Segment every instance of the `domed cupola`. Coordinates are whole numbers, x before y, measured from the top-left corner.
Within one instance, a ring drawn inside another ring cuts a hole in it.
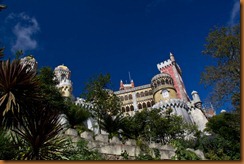
[[[153,92],[153,96],[155,103],[162,101],[160,100],[165,101],[174,98],[174,99],[177,98],[176,90],[174,86],[173,80],[169,74],[165,73],[161,73],[154,76],[151,81],[151,85]]]
[[[71,73],[71,72],[68,67],[62,64],[62,65],[57,66],[54,70],[55,75],[58,80],[61,81],[65,79],[70,79]]]

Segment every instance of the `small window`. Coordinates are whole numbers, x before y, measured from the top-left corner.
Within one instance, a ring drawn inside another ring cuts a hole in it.
[[[143,103],[143,108],[147,108],[146,103]]]
[[[145,96],[148,96],[148,91],[145,91]]]
[[[137,91],[136,96],[138,99],[140,96],[140,95]]]
[[[147,102],[147,107],[151,107],[151,103],[149,102]]]
[[[126,112],[129,112],[130,110],[129,106],[126,107]]]

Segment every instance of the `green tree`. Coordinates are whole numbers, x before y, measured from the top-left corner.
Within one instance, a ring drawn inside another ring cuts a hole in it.
[[[136,139],[140,138],[149,143],[151,141],[157,142],[161,142],[162,144],[166,144],[173,140],[178,139],[184,139],[185,136],[190,134],[194,134],[197,130],[195,125],[192,125],[185,122],[180,116],[172,115],[171,112],[173,110],[167,109],[165,109],[164,108],[165,113],[163,116],[161,111],[164,109],[162,109],[143,109],[142,111],[138,112],[136,112],[134,116],[130,116],[125,118],[123,122],[122,130],[123,130],[122,134],[127,138]]]
[[[220,114],[215,116],[210,119],[206,126],[206,131],[211,134],[211,136],[212,140],[206,140],[210,142],[204,142],[206,143],[201,146],[206,149],[205,150],[207,157],[220,160],[239,160],[240,158],[240,115],[236,113],[222,113]],[[218,154],[222,156],[214,156],[214,154]]]
[[[90,79],[88,83],[86,84],[84,94],[83,94],[86,100],[94,105],[94,108],[91,108],[91,114],[98,122],[99,127],[101,125],[101,121],[103,118],[104,114],[108,113],[109,114],[113,116],[118,114],[120,111],[120,101],[116,95],[109,89],[110,81],[110,75],[108,74],[104,75],[100,74],[100,75],[94,77]],[[101,132],[101,128],[99,128],[100,134]]]
[[[239,121],[240,117],[239,114],[233,113],[229,113],[223,112],[225,113],[219,113],[221,114],[212,117],[207,123],[205,131],[206,131],[212,134],[218,134],[220,135],[227,140],[232,140],[240,142],[240,126]]]
[[[219,106],[226,102],[230,102],[234,105],[237,110],[239,109],[240,101],[240,24],[232,27],[221,27],[223,28],[216,27],[212,30],[210,32],[206,40],[205,51],[204,49],[203,54],[210,56],[217,61],[216,65],[212,66],[207,66],[202,74],[201,78],[201,82],[207,86],[213,86],[213,93],[211,94],[211,98],[214,104]]]
[[[37,78],[41,89],[39,91],[42,96],[43,94],[44,101],[47,101],[49,105],[50,103],[55,109],[59,109],[61,113],[63,113],[67,112],[67,107],[65,103],[65,101],[61,94],[59,90],[56,86],[58,83],[56,79],[55,81],[55,76],[53,70],[49,67],[43,67],[38,71],[38,75],[35,77]]]
[[[102,116],[101,122],[100,126],[102,130],[107,131],[105,132],[109,133],[109,139],[110,139],[114,136],[118,136],[119,134],[120,129],[122,129],[124,120],[125,119],[122,113],[116,114],[118,115],[113,116],[107,113],[104,113]]]
[[[74,104],[70,99],[67,99],[65,103],[66,103],[67,109],[67,111],[65,113],[66,116],[70,126],[72,127],[70,128],[81,128],[82,126],[83,130],[85,128],[84,124],[84,120],[85,122],[90,116],[89,109],[85,109],[87,108]]]
[[[198,147],[204,151],[205,155],[208,159],[217,160],[235,160],[240,159],[240,26],[239,24],[232,27],[221,27],[223,28],[216,27],[211,31],[206,39],[207,43],[203,52],[203,54],[208,55],[216,59],[217,63],[213,66],[209,66],[205,68],[205,72],[202,75],[201,82],[205,84],[205,86],[213,86],[213,91],[211,97],[212,101],[215,105],[220,106],[226,103],[231,103],[235,110],[231,113],[222,113],[218,115],[211,118],[207,124],[205,130],[211,135],[207,136],[202,136],[198,141]]]

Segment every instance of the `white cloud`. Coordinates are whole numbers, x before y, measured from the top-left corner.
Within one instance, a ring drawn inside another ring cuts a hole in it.
[[[12,20],[17,21],[14,26],[13,30],[12,31],[15,36],[15,39],[11,49],[12,52],[14,53],[19,50],[24,50],[22,51],[31,50],[37,48],[38,44],[33,35],[37,33],[40,29],[39,25],[37,21],[34,17],[31,17],[24,13],[16,14],[11,13],[7,18],[7,20]]]
[[[236,0],[232,8],[229,22],[229,25],[233,26],[234,25],[236,20],[238,17],[239,15],[240,17],[240,1]]]

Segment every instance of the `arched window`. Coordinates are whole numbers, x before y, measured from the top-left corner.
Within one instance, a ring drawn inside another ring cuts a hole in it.
[[[67,77],[66,76],[65,74],[61,74],[61,80],[63,80]]]
[[[152,95],[152,90],[149,90],[149,95]]]
[[[154,88],[158,87],[157,86],[156,82],[155,84],[154,82]]]
[[[165,83],[164,79],[162,79],[161,82],[162,85],[166,84]]]
[[[144,104],[143,102],[143,108],[146,108],[147,107],[145,102]]]
[[[136,96],[138,99],[140,96],[140,95],[137,91]]]
[[[124,97],[122,95],[120,98],[121,101],[124,101]]]
[[[140,95],[142,97],[144,97],[144,92],[141,92]]]
[[[145,91],[145,96],[148,96],[148,91]]]
[[[130,110],[128,105],[126,108],[126,112],[129,112]]]
[[[132,98],[132,95],[130,93],[129,95],[129,100],[133,99]]]
[[[128,100],[128,95],[125,95],[125,100]]]
[[[157,85],[160,86],[160,82],[161,81],[157,80]]]
[[[142,109],[142,105],[140,104],[138,104],[138,109]]]
[[[130,107],[130,111],[134,111],[134,106],[132,104]]]
[[[151,107],[151,103],[149,102],[147,102],[147,107]]]

